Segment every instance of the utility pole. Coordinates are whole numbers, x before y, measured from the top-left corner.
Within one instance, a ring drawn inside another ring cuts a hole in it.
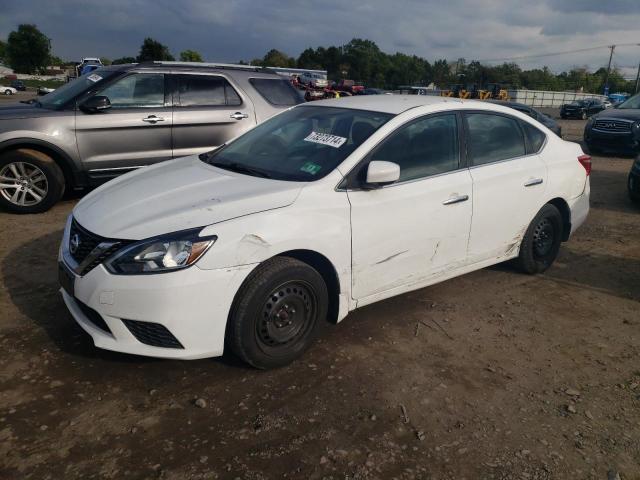
[[[610,74],[612,59],[616,45],[612,45],[607,48],[610,48],[610,54],[607,71],[604,83],[604,94],[608,96],[608,81]]]
[[[635,93],[638,93],[640,90],[640,64],[639,62],[635,85]]]

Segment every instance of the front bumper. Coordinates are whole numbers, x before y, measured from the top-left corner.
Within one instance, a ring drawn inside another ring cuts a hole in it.
[[[635,153],[640,152],[640,139],[636,138],[632,132],[623,132],[619,133],[611,132],[602,132],[595,129],[585,130],[584,140],[589,147],[598,149],[604,151],[616,153]]]
[[[215,270],[204,270],[195,266],[179,271],[162,274],[146,275],[113,275],[100,264],[82,277],[72,273],[74,286],[72,294],[61,288],[64,301],[77,323],[91,336],[96,347],[119,352],[163,358],[192,359],[219,356],[223,354],[226,322],[235,294],[255,265],[251,265]],[[170,334],[177,342],[163,342],[157,333],[159,329]]]
[[[582,119],[583,116],[585,112],[580,110],[563,110],[565,111],[561,111],[561,117],[563,118]]]

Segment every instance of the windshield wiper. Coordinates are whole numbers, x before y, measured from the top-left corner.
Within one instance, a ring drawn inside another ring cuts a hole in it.
[[[207,162],[211,165],[224,169],[236,172],[264,178],[273,178],[270,174],[262,170],[251,167],[235,162],[226,163],[214,162]]]

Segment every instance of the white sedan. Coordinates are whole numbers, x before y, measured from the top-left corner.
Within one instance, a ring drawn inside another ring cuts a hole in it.
[[[0,86],[0,94],[7,95],[13,95],[17,93],[17,89],[14,88],[9,86]]]
[[[276,116],[211,153],[172,160],[122,176],[87,195],[74,209],[66,225],[58,259],[63,299],[77,322],[92,336],[96,347],[157,357],[189,359],[222,355],[225,345],[251,365],[262,369],[284,365],[301,355],[312,342],[321,322],[339,322],[356,308],[511,259],[523,272],[534,274],[550,268],[562,243],[585,221],[589,208],[590,159],[577,144],[566,142],[529,116],[496,104],[421,96],[365,96],[303,104]]]

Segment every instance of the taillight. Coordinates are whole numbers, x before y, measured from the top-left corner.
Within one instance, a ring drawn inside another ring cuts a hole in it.
[[[591,156],[584,154],[586,155],[582,155],[577,158],[581,165],[585,168],[587,176],[589,176],[591,172],[592,163],[591,158]]]

